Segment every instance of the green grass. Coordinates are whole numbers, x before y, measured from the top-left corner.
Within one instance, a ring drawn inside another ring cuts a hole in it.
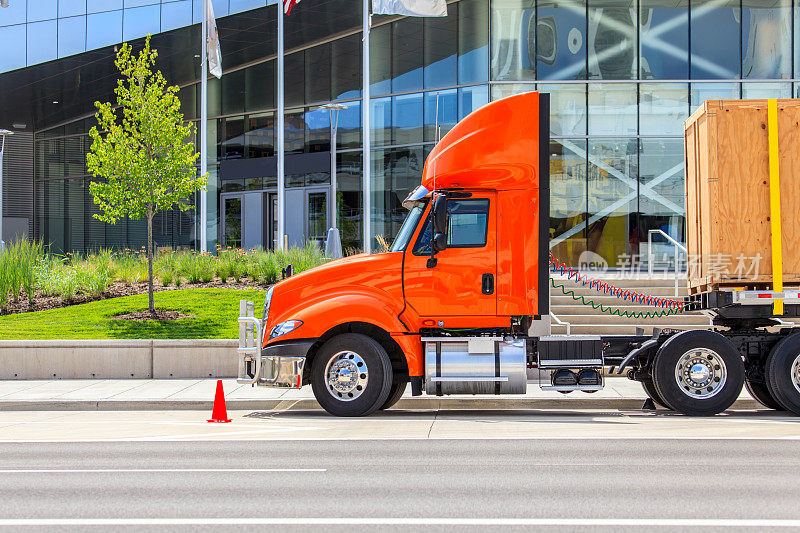
[[[195,317],[168,321],[135,321],[112,319],[116,315],[148,309],[148,294],[143,294],[98,301],[43,311],[0,316],[0,339],[190,339],[194,338],[217,339],[238,339],[238,325],[239,301],[243,299],[255,301],[256,315],[260,317],[265,291],[257,290],[206,289],[198,288],[158,292],[154,295],[157,310],[176,310]]]

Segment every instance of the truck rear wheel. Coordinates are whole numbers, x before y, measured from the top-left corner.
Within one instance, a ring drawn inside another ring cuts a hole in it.
[[[393,380],[391,361],[385,349],[374,339],[362,334],[349,333],[336,336],[324,344],[315,355],[312,370],[312,389],[317,400],[324,409],[332,415],[351,417],[369,415],[383,406],[389,396]]]
[[[395,374],[393,383],[392,384],[389,395],[380,410],[385,410],[394,406],[401,398],[407,386],[408,381],[406,377]]]
[[[796,333],[782,340],[774,347],[767,360],[766,371],[766,380],[770,391],[779,404],[785,409],[794,413],[800,415],[800,333]]]
[[[657,404],[661,406],[669,409],[665,402],[656,389],[652,379],[645,379],[641,382],[643,387],[643,388],[648,396],[650,398]]]
[[[745,382],[745,386],[749,394],[761,404],[770,409],[779,410],[783,410],[783,407],[775,399],[772,395],[767,384],[762,381],[754,381],[746,378]]]
[[[658,392],[668,407],[683,414],[695,416],[706,416],[718,414],[729,408],[735,401],[741,392],[744,380],[744,363],[736,347],[727,339],[718,333],[704,330],[683,331],[670,338],[658,350],[653,367],[653,382]]]

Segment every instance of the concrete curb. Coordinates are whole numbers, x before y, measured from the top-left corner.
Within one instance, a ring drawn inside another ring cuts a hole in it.
[[[644,399],[623,398],[615,399],[506,399],[430,398],[403,398],[391,409],[396,410],[592,410],[641,410]],[[92,411],[211,410],[213,402],[196,400],[64,400],[15,400],[11,401],[0,401],[0,411]],[[313,399],[284,400],[278,399],[264,400],[256,399],[228,400],[226,404],[228,410],[290,411],[321,410],[319,404]],[[747,410],[764,409],[763,405],[753,399],[740,399],[735,402],[731,409],[736,410]]]

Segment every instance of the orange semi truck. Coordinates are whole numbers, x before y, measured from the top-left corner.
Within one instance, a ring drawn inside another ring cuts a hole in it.
[[[783,297],[787,312],[798,316],[800,294],[714,291],[665,304],[683,309],[708,309],[724,327],[691,331],[654,331],[652,335],[549,335],[549,95],[532,92],[497,100],[468,115],[440,140],[426,161],[421,184],[403,202],[409,214],[388,252],[348,256],[283,280],[267,291],[262,320],[245,311],[240,318],[239,382],[271,387],[298,388],[310,384],[320,405],[332,415],[361,417],[396,404],[410,382],[412,395],[491,394],[524,394],[530,378],[543,389],[563,392],[601,390],[607,371],[640,381],[653,401],[684,414],[713,415],[731,407],[744,385],[766,406],[800,412],[800,332],[770,314],[772,298]]]

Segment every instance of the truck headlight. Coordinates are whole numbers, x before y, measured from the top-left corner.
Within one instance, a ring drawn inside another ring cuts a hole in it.
[[[303,322],[299,320],[289,320],[276,325],[272,330],[270,334],[270,339],[272,339],[286,334],[294,330],[303,324]]]

